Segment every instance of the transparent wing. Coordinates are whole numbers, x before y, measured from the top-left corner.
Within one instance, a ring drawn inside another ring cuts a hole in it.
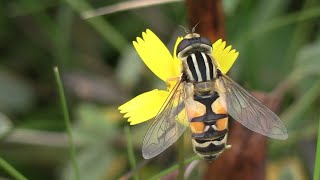
[[[217,90],[219,94],[221,103],[227,110],[230,116],[236,120],[249,129],[260,134],[273,138],[283,140],[288,138],[287,130],[283,123],[275,113],[274,113],[239,85],[227,76],[223,74],[217,81]]]
[[[186,107],[193,113],[195,109],[195,102],[190,98],[185,98],[185,92],[188,87],[187,83],[179,81],[176,84],[157,115],[148,130],[144,138],[142,150],[142,154],[145,159],[149,159],[154,157],[162,152],[174,143],[181,136],[188,126],[190,122],[186,111]]]

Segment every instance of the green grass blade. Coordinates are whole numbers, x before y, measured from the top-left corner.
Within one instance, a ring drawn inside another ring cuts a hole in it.
[[[319,124],[318,131],[317,146],[316,153],[316,157],[314,169],[314,175],[313,179],[316,180],[320,179],[320,118],[318,124]]]
[[[127,145],[128,147],[127,149],[128,153],[129,161],[131,168],[132,169],[136,169],[136,162],[134,154],[133,144],[132,142],[130,130],[129,126],[127,126],[124,128],[127,141]],[[137,173],[133,176],[134,180],[138,180],[139,178],[138,174]]]
[[[300,98],[293,104],[289,107],[282,113],[280,117],[286,124],[289,129],[292,127],[295,127],[300,121],[299,117],[303,116],[303,115],[305,112],[314,102],[319,96],[320,88],[320,80],[319,80],[315,82],[314,82],[313,86],[309,88],[301,98]]]
[[[13,177],[18,180],[27,180],[27,178],[18,171],[12,166],[2,158],[0,156],[0,166],[9,174]]]
[[[174,171],[179,168],[179,164],[176,164],[162,171],[151,178],[149,179],[154,180],[155,180],[159,179],[164,176]],[[201,158],[197,155],[194,156],[190,158],[185,160],[184,163],[184,164],[188,164],[195,160],[199,160]]]
[[[79,180],[80,178],[78,165],[77,165],[75,149],[74,143],[71,130],[71,125],[68,111],[67,104],[64,93],[63,87],[60,76],[59,72],[58,67],[54,67],[54,73],[56,81],[58,87],[58,91],[61,103],[62,111],[63,111],[64,119],[69,140],[70,151],[69,151],[75,175],[75,179]]]
[[[314,7],[309,9],[294,13],[293,13],[279,17],[272,19],[267,22],[261,24],[254,28],[250,31],[245,33],[243,37],[242,38],[246,40],[249,40],[257,38],[259,36],[263,35],[272,31],[283,27],[286,26],[300,22],[301,22],[320,17],[320,8],[318,7]]]
[[[72,60],[71,55],[72,50],[71,49],[71,38],[73,22],[75,14],[69,6],[64,2],[60,5],[58,12],[56,20],[58,29],[55,35],[53,40],[54,48],[54,53],[56,61],[56,63],[60,63],[58,65],[65,67],[70,67],[71,65],[70,59],[71,60]]]
[[[125,38],[109,23],[101,17],[96,17],[85,21],[89,24],[99,33],[100,33],[105,40],[110,43],[110,45],[114,47],[118,52],[122,52],[124,47],[125,47],[129,44]],[[85,11],[89,9],[93,9],[91,6],[87,1],[83,0],[67,0],[66,2],[69,4],[72,9],[76,11],[80,14]]]

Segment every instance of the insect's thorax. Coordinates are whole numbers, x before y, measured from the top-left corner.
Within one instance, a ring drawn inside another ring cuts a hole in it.
[[[215,67],[213,63],[212,58],[209,54],[201,51],[196,51],[189,54],[189,55],[182,58],[183,71],[186,75],[188,80],[189,81],[193,83],[203,82],[210,81],[214,80],[215,76]]]
[[[205,159],[210,161],[218,157],[223,151],[226,148],[228,127],[228,116],[226,111],[220,103],[220,98],[216,91],[209,92],[201,94],[195,93],[194,98],[193,98],[196,103],[196,111],[191,114],[189,114],[192,118],[190,123],[190,127],[192,132],[192,142],[194,151],[199,155]]]

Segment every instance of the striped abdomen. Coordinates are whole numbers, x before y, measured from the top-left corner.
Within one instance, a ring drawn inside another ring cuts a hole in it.
[[[184,58],[182,59],[183,63],[184,71],[187,76],[189,81],[194,82],[199,82],[210,81],[214,79],[214,66],[211,57],[207,54],[203,52],[195,52]]]
[[[220,98],[216,92],[212,94],[207,96],[199,96],[195,95],[194,99],[197,103],[197,110],[192,115],[193,118],[191,119],[190,126],[192,133],[192,142],[194,151],[199,155],[205,159],[209,161],[214,159],[219,156],[226,147],[227,140],[228,124],[228,116],[226,111],[221,105],[218,98]]]

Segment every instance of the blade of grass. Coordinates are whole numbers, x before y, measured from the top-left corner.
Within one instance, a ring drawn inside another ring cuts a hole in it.
[[[301,117],[306,110],[310,107],[319,96],[320,86],[320,80],[314,82],[313,86],[300,98],[293,104],[282,113],[280,117],[285,122],[287,122],[287,126],[290,130],[290,127],[294,127],[294,124],[300,122],[299,117]]]
[[[103,38],[113,46],[118,52],[122,52],[124,47],[125,47],[129,44],[125,38],[109,23],[101,17],[97,17],[86,21],[87,22],[99,33],[101,34]],[[94,9],[91,6],[87,1],[83,0],[69,0],[65,1],[70,5],[71,8],[80,14],[86,10],[90,9]]]
[[[174,164],[176,165],[173,165],[170,167],[162,171],[149,179],[154,180],[155,180],[159,179],[164,176],[174,171],[179,168],[179,164]],[[199,160],[201,158],[197,155],[196,155],[192,157],[185,160],[184,159],[184,164],[188,164],[195,160]]]
[[[131,168],[132,169],[136,169],[136,162],[134,154],[133,144],[132,142],[130,130],[129,126],[126,126],[124,129],[127,141],[127,145],[128,147],[127,149],[128,153],[129,161]],[[136,172],[133,176],[133,178],[134,180],[138,180],[139,178],[138,174]]]
[[[261,24],[251,30],[252,31],[245,32],[243,36],[240,37],[241,41],[248,41],[257,38],[257,37],[270,32],[277,29],[293,24],[317,18],[320,16],[320,8],[318,7],[314,7],[299,12],[293,13],[279,17],[272,19],[267,22]]]
[[[307,21],[298,23],[295,28],[293,32],[293,34],[287,50],[285,59],[282,59],[289,65],[293,63],[290,63],[296,56],[299,49],[311,39],[313,30],[315,28],[318,21],[317,19]],[[308,10],[313,7],[317,7],[320,4],[318,0],[305,0],[302,9],[303,11]],[[288,69],[291,66],[287,66]],[[300,16],[299,16],[296,18],[300,18]],[[320,9],[319,12],[317,13],[320,13]],[[302,14],[301,16],[304,17]]]
[[[18,171],[12,166],[2,158],[0,156],[0,166],[9,174],[13,177],[18,180],[27,180],[27,178]]]
[[[61,66],[65,67],[69,67],[71,64],[70,60],[72,60],[71,55],[71,48],[70,50],[71,44],[71,39],[72,27],[73,23],[74,15],[75,14],[68,5],[64,2],[62,2],[59,8],[57,16],[57,25],[59,29],[55,36],[53,43],[54,45],[55,51],[54,55],[56,56],[56,62]]]
[[[69,153],[71,158],[72,164],[74,171],[75,175],[75,179],[80,180],[79,170],[76,159],[76,156],[74,143],[72,135],[71,126],[68,110],[67,104],[64,93],[63,87],[60,76],[59,72],[58,67],[54,67],[54,73],[56,81],[58,87],[58,91],[61,103],[62,110],[63,112],[66,128],[68,135],[70,149],[69,147]]]
[[[178,141],[178,155],[179,171],[178,180],[183,180],[184,178],[184,170],[185,172],[184,163],[184,134],[183,134]]]
[[[314,171],[314,175],[313,179],[316,180],[320,179],[320,118],[318,124],[319,124],[318,131],[317,143],[316,156]]]

